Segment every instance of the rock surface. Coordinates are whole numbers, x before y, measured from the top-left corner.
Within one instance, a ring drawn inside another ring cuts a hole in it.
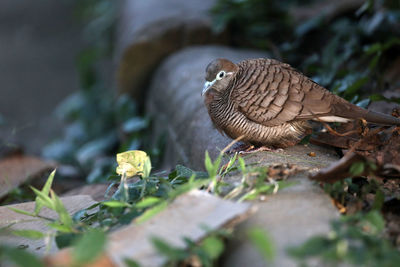
[[[0,160],[0,198],[6,196],[10,191],[27,182],[31,179],[40,177],[44,174],[50,171],[56,167],[56,163],[42,160],[38,158],[30,156],[15,155]]]
[[[94,199],[96,201],[101,201],[105,200],[105,193],[107,190],[109,186],[108,184],[88,184],[83,186],[77,187],[62,194],[62,196],[66,196],[83,195],[88,195]],[[112,193],[108,194],[111,195],[111,194]]]
[[[338,158],[329,150],[311,145],[307,146],[300,145],[286,149],[282,152],[277,153],[273,152],[263,152],[251,155],[246,161],[248,163],[256,163],[262,166],[274,166],[278,164],[291,164],[306,170],[288,177],[288,181],[296,182],[296,184],[284,189],[276,194],[266,197],[265,202],[258,202],[258,212],[243,223],[242,223],[237,231],[237,235],[243,237],[240,242],[236,241],[232,242],[228,250],[230,254],[223,260],[223,266],[244,266],[251,261],[251,266],[266,266],[262,256],[252,246],[249,241],[245,241],[247,230],[256,227],[260,227],[268,233],[272,238],[277,249],[277,254],[274,261],[270,266],[299,266],[286,253],[287,248],[301,244],[311,237],[320,234],[324,234],[328,232],[330,228],[329,222],[333,219],[338,218],[339,214],[336,209],[332,204],[331,199],[317,186],[311,181],[307,179],[307,174],[328,165]],[[230,182],[239,181],[239,177],[229,177]],[[307,155],[311,152],[316,153],[316,157],[311,157]]]
[[[216,0],[206,0],[202,1],[194,0],[148,0],[144,1],[140,0],[130,0],[122,2],[120,18],[118,25],[118,38],[116,46],[117,78],[119,85],[121,91],[129,93],[135,97],[140,97],[148,86],[147,82],[154,70],[164,57],[186,46],[196,44],[219,43],[226,42],[223,34],[216,35],[212,32],[211,27],[212,22],[209,10],[214,4]]]
[[[196,169],[203,169],[204,151],[208,150],[213,158],[232,140],[221,135],[212,125],[202,100],[201,93],[206,66],[213,59],[220,57],[225,57],[236,62],[246,58],[254,58],[267,56],[260,52],[233,49],[215,46],[187,48],[167,58],[156,72],[149,93],[147,105],[147,111],[154,116],[155,136],[166,135],[166,151],[164,161],[165,165],[170,167],[179,162]],[[259,152],[246,157],[246,163],[256,163],[260,166],[268,166],[276,164],[288,163],[306,169],[306,171],[289,178],[299,183],[273,195],[268,196],[265,202],[259,203],[259,211],[239,228],[239,234],[244,235],[250,227],[259,226],[265,229],[273,238],[277,247],[277,255],[273,266],[296,266],[295,262],[286,255],[286,248],[306,241],[310,236],[327,232],[329,228],[329,222],[338,216],[338,212],[331,203],[330,198],[317,186],[307,179],[307,172],[316,170],[329,164],[337,159],[333,152],[319,147],[300,145],[286,149],[282,152]],[[265,263],[249,243],[242,241],[238,243],[232,243],[223,264],[227,266],[265,266]],[[241,176],[233,176],[226,179],[228,183],[234,184],[240,182]],[[310,152],[314,152],[316,157],[307,156]]]

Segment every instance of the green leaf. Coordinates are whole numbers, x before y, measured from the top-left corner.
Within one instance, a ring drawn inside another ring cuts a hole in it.
[[[372,59],[369,64],[369,69],[372,69],[370,70],[374,69],[377,65],[381,56],[381,54],[376,54]]]
[[[177,176],[184,177],[188,178],[192,176],[193,172],[194,174],[195,172],[189,168],[186,167],[182,165],[177,164],[179,165],[176,165],[175,169],[177,173]]]
[[[371,55],[375,53],[382,52],[383,47],[382,47],[381,43],[375,43],[373,44],[368,46],[364,48],[364,52],[368,55]]]
[[[251,242],[258,250],[267,262],[270,261],[274,260],[276,252],[276,249],[273,240],[269,234],[264,230],[260,228],[251,228],[247,233],[248,237]]]
[[[0,247],[0,251],[4,251],[4,256],[14,263],[18,266],[23,267],[44,267],[43,263],[34,255],[24,250],[16,248],[8,248]]]
[[[170,260],[176,261],[183,260],[189,256],[189,254],[184,250],[173,247],[166,242],[161,239],[156,237],[151,237],[151,241],[156,250],[165,256]]]
[[[131,205],[129,203],[125,202],[123,202],[115,200],[112,200],[108,201],[102,202],[102,206],[103,205],[113,208],[130,207]]]
[[[238,153],[235,153],[235,155],[229,159],[229,160],[228,164],[227,164],[225,169],[222,174],[222,175],[226,175],[227,173],[231,171],[232,168],[237,159],[238,155]],[[222,167],[220,172],[221,172],[223,168]]]
[[[37,196],[35,202],[36,200],[35,213],[36,214],[38,214],[43,206],[47,207],[53,210],[55,209],[54,206],[54,205],[50,197],[46,194],[32,187],[30,187],[36,195]],[[38,205],[39,207],[40,208],[36,208]]]
[[[213,164],[215,176],[218,172],[218,170],[220,167],[222,159],[222,154],[219,154],[219,155],[216,160],[215,160]]]
[[[41,239],[45,237],[45,236],[46,235],[41,232],[34,230],[13,230],[11,233],[16,236],[23,237],[30,239]]]
[[[124,262],[127,267],[140,267],[140,264],[139,264],[135,261],[132,259],[127,258],[123,260],[125,261]]]
[[[50,191],[51,195],[51,198],[54,204],[54,209],[57,213],[59,217],[59,220],[66,226],[72,228],[73,225],[73,221],[70,215],[62,202],[54,192],[53,190]]]
[[[381,189],[380,191],[379,188],[376,192],[374,200],[372,207],[373,210],[381,210],[383,206],[384,202],[384,198],[385,198],[384,194]]]
[[[33,213],[28,212],[23,210],[11,207],[9,207],[7,208],[17,213],[29,216],[36,217],[37,215]]]
[[[58,248],[60,249],[72,246],[75,243],[81,238],[83,234],[81,233],[58,233],[55,238],[55,241]]]
[[[49,176],[46,182],[41,191],[45,194],[47,194],[47,196],[50,192],[51,187],[53,182],[56,171],[57,170],[53,170]]]
[[[210,177],[212,177],[211,174],[213,171],[213,166],[210,156],[209,158],[209,154],[207,150],[205,153],[205,167]]]
[[[157,214],[162,211],[167,207],[168,203],[169,202],[165,201],[152,208],[147,210],[140,216],[135,219],[135,222],[139,224],[144,222],[148,220]]]
[[[352,164],[349,171],[353,176],[359,176],[364,172],[365,166],[364,162],[356,162]]]
[[[241,202],[245,200],[253,200],[257,198],[260,194],[264,193],[268,193],[268,191],[272,191],[274,187],[274,185],[272,184],[264,184],[266,185],[259,186],[255,188],[241,197],[238,201],[239,202]]]
[[[288,249],[289,254],[293,257],[300,259],[307,258],[305,257],[319,255],[327,251],[328,251],[331,246],[331,242],[324,237],[320,236],[315,236],[306,241],[305,243],[297,247],[292,247]]]
[[[209,155],[208,151],[206,151],[205,154],[205,166],[210,178],[214,178],[218,174],[218,170],[220,166],[222,158],[222,154],[221,153],[213,163]]]
[[[76,244],[73,249],[72,255],[76,262],[81,263],[87,263],[93,260],[100,255],[104,248],[106,243],[106,236],[104,232],[100,230],[96,229],[92,229],[87,232],[80,238]]]
[[[238,159],[240,169],[243,174],[246,170],[246,166],[245,162],[243,158],[239,156]]]
[[[154,197],[148,197],[143,199],[134,205],[136,206],[135,207],[140,209],[149,207],[154,205],[160,202],[161,200],[160,198]]]
[[[280,190],[290,187],[294,185],[296,185],[300,183],[297,181],[278,181],[279,189]]]
[[[203,249],[211,259],[216,259],[221,255],[225,248],[222,240],[214,236],[210,236],[203,240],[201,246]]]
[[[49,176],[46,182],[41,191],[41,193],[43,194],[43,198],[45,196],[48,196],[53,182],[56,171],[57,170],[53,170]],[[42,199],[38,195],[35,200],[36,204],[34,213],[38,215],[40,211],[43,206],[46,206],[46,202],[48,204],[50,203],[45,201],[48,201],[47,198]],[[36,194],[35,190],[34,191]],[[49,207],[48,205],[47,207]]]
[[[364,216],[366,222],[367,222],[374,228],[372,229],[367,229],[374,234],[376,234],[380,233],[384,230],[385,224],[385,222],[382,216],[379,211],[375,210],[374,210],[372,211],[371,211]]]

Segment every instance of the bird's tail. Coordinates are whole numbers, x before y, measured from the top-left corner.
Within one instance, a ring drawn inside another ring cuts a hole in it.
[[[400,119],[392,116],[381,113],[376,112],[372,111],[368,111],[363,117],[366,121],[372,123],[376,124],[389,125],[400,125]]]

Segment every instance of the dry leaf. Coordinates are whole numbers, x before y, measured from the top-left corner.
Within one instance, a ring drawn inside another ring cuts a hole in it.
[[[126,178],[132,177],[138,175],[146,177],[150,174],[151,164],[150,159],[147,154],[143,151],[137,150],[128,151],[121,153],[117,154],[116,158],[117,160],[118,166],[116,169],[117,174],[126,176]]]

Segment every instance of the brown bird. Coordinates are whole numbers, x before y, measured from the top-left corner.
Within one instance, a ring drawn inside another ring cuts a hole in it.
[[[387,115],[367,110],[350,103],[342,98],[333,94],[289,65],[273,59],[261,59],[242,60],[238,65],[226,59],[216,59],[209,64],[206,69],[206,80],[202,93],[208,112],[213,123],[219,131],[234,139],[241,137],[243,142],[258,146],[263,145],[282,148],[297,144],[311,128],[310,120],[326,122],[346,122],[362,118],[371,123],[386,125],[400,125],[400,119]]]

